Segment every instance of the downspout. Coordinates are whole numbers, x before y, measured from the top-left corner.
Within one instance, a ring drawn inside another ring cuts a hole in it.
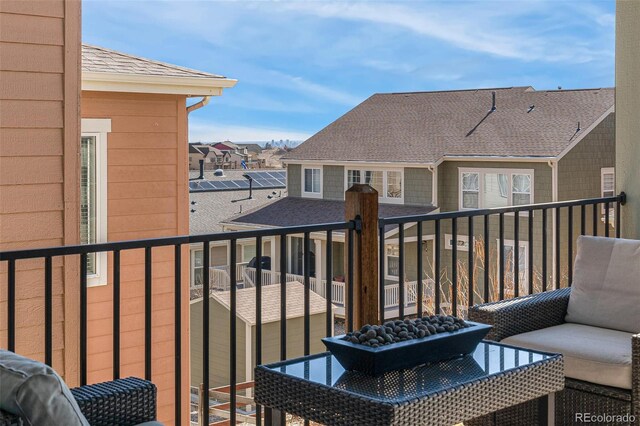
[[[553,286],[556,281],[556,275],[560,272],[556,270],[556,262],[555,260],[557,255],[556,250],[556,215],[554,210],[552,217],[552,283]],[[552,202],[558,202],[558,160],[549,160],[547,164],[551,167],[552,177]]]
[[[432,203],[433,207],[437,207],[438,193],[437,171],[437,166],[436,166],[431,165],[426,168],[431,172],[432,176]]]
[[[198,102],[187,107],[187,115],[191,112],[201,108],[205,106],[209,103],[211,96],[203,96],[201,100]]]

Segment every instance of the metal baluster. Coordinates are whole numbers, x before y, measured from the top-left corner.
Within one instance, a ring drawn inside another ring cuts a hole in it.
[[[120,290],[120,250],[114,250],[113,255],[113,376],[114,380],[120,378],[120,305],[121,301]]]
[[[473,224],[474,219],[470,216],[468,219],[468,247],[469,245],[468,254],[468,308],[467,313],[474,304],[474,222]]]
[[[542,290],[543,292],[547,290],[547,209],[542,209]]]
[[[451,293],[452,311],[452,315],[457,316],[458,292],[458,282],[457,259],[457,219],[455,216],[452,220],[452,239],[451,243],[452,249],[452,286]]]
[[[145,380],[152,381],[152,251],[151,247],[146,247],[145,250],[145,325]]]
[[[559,289],[561,286],[561,262],[560,249],[561,247],[560,242],[561,234],[560,230],[561,220],[561,211],[560,207],[555,209],[556,217],[556,227],[555,231],[556,239],[555,243],[556,259],[555,258],[556,266],[555,289]]]
[[[310,354],[310,283],[310,252],[311,248],[310,243],[310,236],[307,231],[304,235],[304,255],[303,259],[304,265],[304,309],[303,323],[304,323],[303,353],[305,356]],[[316,271],[316,278],[317,276],[320,271]]]
[[[609,210],[610,203],[608,201],[606,202],[605,203],[605,237],[609,237],[610,232],[609,227],[610,223]]]
[[[210,374],[210,359],[209,355],[210,349],[210,325],[211,320],[210,311],[210,242],[208,241],[203,244],[203,315],[202,334],[203,358],[202,362],[203,368],[203,376],[204,400],[199,403],[205,406],[205,411],[207,414],[207,420],[208,422],[209,404]],[[230,267],[229,272],[235,269],[234,267]]]
[[[594,203],[592,206],[592,233],[593,237],[598,235],[598,225],[597,220],[598,222],[598,203]]]
[[[620,212],[621,204],[619,198],[616,203],[616,213],[615,226],[616,230],[615,232],[616,238],[620,238],[621,234]]]
[[[568,210],[568,222],[567,239],[568,237],[567,246],[567,254],[568,276],[568,286],[572,286],[571,285],[573,278],[573,207],[569,205]]]
[[[528,276],[528,294],[534,294],[533,280],[534,282],[533,269],[533,252],[534,248],[533,239],[533,219],[534,213],[532,209],[528,213],[528,261],[528,266],[527,270]]]
[[[262,237],[258,236],[256,239],[256,257],[257,261],[256,266],[256,279],[255,283],[256,293],[256,332],[255,351],[256,365],[262,364]],[[259,426],[262,424],[262,406],[257,404],[256,407],[256,424]]]
[[[83,252],[80,256],[80,361],[80,385],[83,386],[87,383],[87,254]]]
[[[580,206],[581,210],[580,214],[581,218],[580,233],[580,235],[585,235],[586,231],[586,207],[584,204]]]
[[[385,317],[385,264],[386,260],[385,245],[385,226],[380,224],[379,229],[379,296],[379,312],[380,324],[384,323]]]
[[[441,306],[440,295],[440,248],[441,244],[440,237],[440,220],[436,218],[435,223],[435,270],[434,275],[435,309],[434,313],[439,315]]]
[[[417,222],[417,275],[417,316],[422,318],[423,312],[423,259],[422,252],[423,248],[422,237],[423,233],[422,226],[422,222]]]
[[[489,215],[484,215],[484,268],[484,303],[490,302],[490,228]]]
[[[45,312],[45,362],[48,366],[52,366],[52,342],[53,334],[52,325],[53,321],[52,304],[52,260],[51,256],[45,256],[45,290],[44,294]]]
[[[174,383],[174,408],[175,424],[180,426],[182,414],[181,398],[182,376],[181,329],[182,320],[181,299],[182,268],[181,267],[181,245],[176,244],[174,248],[174,341],[174,368],[175,372]]]
[[[287,344],[286,339],[287,335],[286,312],[287,268],[287,236],[283,234],[280,238],[280,360],[285,360],[287,355]],[[265,418],[269,418],[266,413],[265,414]]]
[[[500,213],[499,216],[499,278],[499,300],[504,300],[505,296],[504,292],[505,288],[505,267],[504,244],[504,213]]]
[[[405,283],[404,258],[404,224],[399,224],[399,232],[398,236],[399,240],[399,257],[398,266],[399,270],[398,272],[399,276],[398,291],[398,308],[399,318],[403,320],[405,313],[404,309],[405,307],[405,287],[404,289]]]
[[[11,258],[8,262],[8,301],[7,314],[8,336],[8,347],[9,351],[15,352],[15,331],[16,327],[15,320],[15,306],[16,302],[15,287],[15,260]]]
[[[237,330],[237,279],[236,272],[237,256],[236,258],[237,242],[236,238],[231,240],[230,261],[230,309],[229,316],[230,324],[229,328],[230,344],[229,357],[230,369],[229,373],[230,389],[230,425],[236,425],[236,419],[237,367],[236,363],[237,353],[237,344],[236,340]],[[210,394],[207,389],[207,396]],[[261,321],[260,317],[257,321]]]
[[[514,292],[514,296],[517,297],[519,296],[519,275],[520,271],[519,264],[520,257],[519,246],[519,213],[517,210],[514,214],[514,261],[514,274],[513,278]]]
[[[333,325],[330,313],[332,309],[332,292],[333,274],[332,231],[328,230],[326,234],[326,281],[325,285],[326,307],[326,336],[333,336]]]

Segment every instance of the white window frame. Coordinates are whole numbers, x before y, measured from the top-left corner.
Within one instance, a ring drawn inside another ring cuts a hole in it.
[[[523,275],[523,278],[519,280],[519,285],[528,285],[529,259],[528,252],[529,248],[528,245],[528,241],[524,240],[519,240],[519,246],[523,249],[523,253],[518,260],[524,259],[524,263],[525,267],[524,271],[519,270],[519,274]],[[502,276],[502,271],[500,267],[500,239],[496,239],[498,256],[496,260],[499,280]],[[515,240],[504,239],[504,247],[510,246],[514,248]],[[511,271],[514,272],[515,268]]]
[[[507,198],[508,200],[507,207],[513,206],[513,193],[512,189],[513,175],[530,175],[531,181],[530,202],[534,203],[535,198],[534,189],[534,180],[535,178],[533,169],[520,169],[498,168],[468,168],[458,167],[458,202],[459,210],[476,210],[473,208],[467,208],[463,207],[463,192],[462,177],[464,173],[478,173],[478,209],[486,208],[485,205],[485,201],[483,193],[484,179],[485,174],[505,174],[508,176],[507,183]],[[527,212],[522,212],[521,215],[527,215]],[[513,215],[513,213],[505,213],[509,215]]]
[[[363,183],[366,171],[373,171],[382,172],[382,179],[383,193],[379,195],[379,202],[390,204],[404,204],[405,188],[405,177],[403,168],[385,168],[378,166],[362,166],[358,165],[357,167],[349,166],[344,166],[344,185],[343,192],[349,189],[348,172],[351,170],[356,170],[360,172],[360,183]],[[387,172],[399,172],[401,179],[401,197],[396,198],[392,197],[387,197]]]
[[[202,247],[191,247],[190,252],[190,287],[193,288],[195,287],[195,276],[196,278],[195,269],[195,261],[196,253],[200,252],[201,254],[204,251]],[[203,265],[202,269],[204,269],[204,263],[203,261]]]
[[[399,245],[399,240],[397,237],[385,239],[385,256],[384,254],[385,279],[391,281],[399,281],[399,276],[393,276],[388,274],[388,256],[387,247],[390,245]],[[433,241],[435,245],[435,234],[427,234],[422,236],[423,244],[429,241]],[[417,237],[413,236],[404,238],[404,244],[408,243],[417,242]],[[434,252],[431,259],[432,265],[435,265],[435,246],[434,248]]]
[[[389,258],[392,257],[397,257],[399,263],[399,255],[397,256],[390,256],[388,253],[388,247],[391,246],[398,246],[398,250],[399,248],[399,244],[397,243],[390,243],[392,244],[387,243],[386,245],[385,243],[385,256],[384,260],[385,274],[385,279],[386,279],[394,281],[398,281],[399,279],[399,275],[390,275],[388,266],[389,264]]]
[[[600,193],[602,198],[606,197],[605,192],[604,185],[604,181],[605,175],[609,174],[613,174],[613,196],[616,193],[615,188],[616,183],[615,174],[615,167],[607,167],[605,168],[601,168],[601,178],[600,182],[601,186],[601,191]],[[612,205],[610,203],[610,219],[615,217],[615,211]],[[605,215],[606,208],[603,202],[601,206],[601,211],[602,215]],[[604,221],[606,220],[603,216],[602,220]],[[613,224],[614,222],[609,221]]]
[[[107,222],[108,215],[107,209],[108,205],[107,198],[107,144],[108,138],[107,134],[111,131],[111,119],[92,119],[86,118],[81,120],[81,137],[95,137],[96,143],[96,197],[96,243],[102,243],[107,242]],[[107,252],[99,252],[95,254],[96,274],[87,275],[87,287],[106,285],[108,280]]]
[[[310,165],[308,166],[303,166],[301,173],[301,193],[303,197],[312,198],[323,198],[323,167],[320,165]],[[319,170],[319,192],[309,192],[305,191],[305,170]]]

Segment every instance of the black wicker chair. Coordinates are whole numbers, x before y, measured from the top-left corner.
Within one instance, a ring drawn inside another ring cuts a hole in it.
[[[494,325],[486,339],[498,341],[515,335],[558,325],[564,323],[571,289],[566,288],[498,302],[473,306],[469,312],[469,320]],[[556,425],[575,425],[575,413],[605,413],[609,415],[635,416],[636,421],[640,421],[640,333],[632,336],[630,344],[632,348],[632,390],[609,387],[569,378],[565,378],[565,390],[556,394]],[[466,422],[465,425],[539,425],[538,418],[537,401],[532,401],[503,410],[492,415]]]
[[[132,377],[107,382],[82,386],[70,390],[86,419],[93,426],[132,426],[142,423],[156,420],[157,402],[157,390],[155,385],[148,381]],[[18,416],[7,413],[0,410],[0,426],[23,425],[22,419]]]

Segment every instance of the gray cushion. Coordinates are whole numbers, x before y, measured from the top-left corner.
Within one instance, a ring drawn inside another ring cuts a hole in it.
[[[597,384],[627,389],[631,389],[632,366],[631,359],[631,341],[632,333],[577,324],[566,323],[561,325],[512,336],[503,340],[502,343],[532,349],[555,353],[562,353],[564,357],[565,376]]]
[[[636,333],[640,333],[640,241],[599,237],[579,236],[577,243],[577,255],[575,261],[572,288],[565,321]]]
[[[36,426],[41,425],[48,425],[89,426],[67,386],[54,370],[46,365],[5,350],[0,350],[0,409],[19,416],[29,424]]]

